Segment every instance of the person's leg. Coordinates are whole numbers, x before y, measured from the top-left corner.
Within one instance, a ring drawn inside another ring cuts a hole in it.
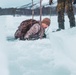
[[[59,11],[61,12],[58,12],[58,23],[59,29],[64,29],[64,15],[63,11]]]
[[[66,7],[66,11],[69,19],[70,25],[70,27],[75,27],[75,19],[73,10],[72,1],[73,0],[66,0],[66,5],[65,3]]]
[[[64,14],[65,4],[64,6],[65,1],[63,2],[58,2],[57,8],[58,16],[58,23],[59,29],[64,29]]]
[[[67,12],[69,18],[70,26],[71,27],[75,27],[75,20],[74,16],[73,11],[69,12],[71,11]]]

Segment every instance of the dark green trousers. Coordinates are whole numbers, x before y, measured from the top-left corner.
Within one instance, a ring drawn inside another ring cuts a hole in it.
[[[66,12],[68,16],[70,24],[70,27],[74,27],[75,25],[75,19],[73,11],[72,0],[58,0],[57,10],[58,14],[58,21],[59,27],[60,29],[64,29],[64,20],[65,22],[64,17],[64,12]]]

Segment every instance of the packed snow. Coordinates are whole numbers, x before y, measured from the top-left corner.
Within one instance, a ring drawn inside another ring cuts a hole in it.
[[[14,34],[17,29],[17,28],[19,25],[23,20],[31,18],[31,16],[18,16],[14,17],[9,15],[7,16],[0,16],[0,23],[1,27],[0,28],[0,75],[76,75],[76,27],[72,28],[70,28],[69,23],[68,17],[66,15],[65,18],[65,30],[62,30],[58,32],[51,32],[58,28],[57,17],[58,16],[45,16],[41,17],[43,18],[47,17],[51,19],[51,23],[49,28],[46,29],[47,38],[46,39],[42,39],[31,41],[11,40],[12,41],[8,40],[7,41],[8,37],[14,37]],[[34,19],[39,20],[39,16],[35,16]]]

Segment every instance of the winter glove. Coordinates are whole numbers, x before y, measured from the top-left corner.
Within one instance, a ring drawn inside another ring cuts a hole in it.
[[[46,38],[46,35],[45,32],[43,38]]]

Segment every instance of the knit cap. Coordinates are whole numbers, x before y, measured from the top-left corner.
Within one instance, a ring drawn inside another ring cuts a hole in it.
[[[44,23],[49,26],[50,24],[50,19],[48,18],[44,18],[42,21],[42,23]]]

